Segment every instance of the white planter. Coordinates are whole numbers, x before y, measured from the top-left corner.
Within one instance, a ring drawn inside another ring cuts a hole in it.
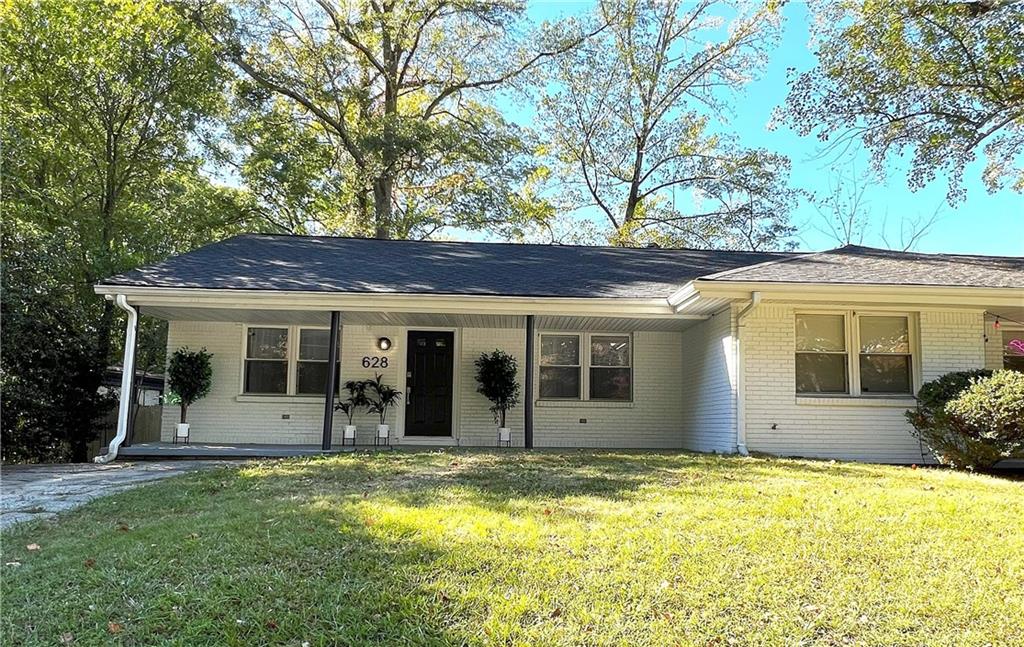
[[[377,427],[377,434],[378,438],[385,439],[389,437],[389,425],[385,424],[379,424]]]
[[[355,440],[356,436],[356,425],[344,425],[343,438],[345,440]]]
[[[187,423],[180,423],[176,425],[176,439],[188,439],[190,431],[190,425]]]
[[[498,439],[500,443],[511,443],[511,432],[510,428],[504,427],[498,427]]]

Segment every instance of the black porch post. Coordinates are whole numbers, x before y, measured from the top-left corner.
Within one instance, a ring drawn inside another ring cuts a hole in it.
[[[525,382],[524,433],[524,444],[527,449],[533,448],[534,391],[534,340],[535,336],[534,321],[534,315],[526,315],[526,363]]]
[[[132,388],[129,397],[129,406],[126,436],[125,440],[122,444],[123,447],[130,447],[133,441],[137,415],[138,397],[141,378],[134,374],[131,377]],[[137,315],[135,325],[135,332],[133,356],[137,358],[138,354],[139,337],[138,332],[141,320],[141,307],[136,306]],[[122,366],[122,371],[126,368]],[[133,368],[133,372],[137,373]]]
[[[325,401],[322,444],[322,450],[329,450],[331,446],[331,440],[333,425],[334,397],[337,387],[338,343],[339,339],[340,311],[332,311],[330,328],[328,370],[325,391]]]

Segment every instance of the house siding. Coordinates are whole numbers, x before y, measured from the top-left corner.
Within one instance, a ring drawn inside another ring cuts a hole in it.
[[[682,422],[682,446],[687,449],[708,452],[736,452],[736,387],[735,358],[732,329],[732,310],[726,309],[707,320],[689,328],[682,333],[681,341],[682,347],[681,397],[684,404]]]
[[[679,332],[634,332],[634,403],[536,402],[534,442],[536,447],[588,447],[681,448],[680,422],[684,408],[677,391],[683,363],[681,337]],[[168,354],[183,346],[204,347],[213,354],[213,386],[208,396],[190,407],[191,442],[320,444],[322,431],[323,401],[321,397],[269,396],[240,396],[244,326],[240,323],[170,321],[168,335]],[[525,393],[525,333],[524,329],[454,328],[456,359],[453,410],[454,437],[446,443],[468,446],[496,446],[496,427],[486,399],[476,392],[474,360],[482,353],[499,348],[520,360],[519,380]],[[390,385],[404,386],[407,326],[342,326],[341,339],[341,381],[370,378],[379,372]],[[360,413],[355,417],[358,444],[372,443],[377,418]],[[512,430],[513,446],[524,446],[523,403],[511,411],[507,423]],[[428,441],[401,438],[404,404],[389,413],[388,423],[392,425],[392,442],[415,444]],[[178,417],[177,408],[166,407],[162,418],[161,439],[170,443]],[[388,357],[388,368],[363,368],[363,356]],[[339,412],[335,414],[332,442],[340,446],[345,417]],[[394,341],[391,349],[383,353],[376,348],[376,340],[384,335]]]
[[[763,303],[745,318],[741,334],[745,351],[746,411],[745,415],[747,443],[750,450],[783,455],[904,463],[921,462],[927,455],[911,435],[903,413],[914,404],[912,398],[876,400],[865,398],[797,398],[795,394],[795,306]],[[946,311],[923,311],[918,314],[919,340],[917,359],[922,380],[928,381],[950,371],[982,367],[985,363],[982,314],[978,312]]]

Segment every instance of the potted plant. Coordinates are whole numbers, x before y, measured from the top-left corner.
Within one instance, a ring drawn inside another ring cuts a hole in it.
[[[195,352],[184,346],[173,352],[168,365],[168,388],[173,394],[171,400],[176,401],[180,408],[180,422],[177,427],[174,441],[183,437],[187,443],[189,436],[189,426],[186,421],[188,407],[208,394],[212,385],[212,368],[211,363],[212,355],[203,348]]]
[[[348,422],[344,427],[342,443],[344,445],[349,439],[355,446],[356,432],[357,428],[354,423],[354,416],[358,408],[368,405],[366,397],[366,386],[367,382],[362,380],[349,380],[343,385],[349,396],[344,400],[339,401],[335,406],[335,410],[340,410],[346,415]]]
[[[507,412],[519,402],[520,394],[520,387],[516,379],[517,373],[517,363],[515,358],[497,349],[491,353],[482,353],[475,362],[477,371],[476,378],[478,385],[477,391],[492,402],[491,410],[498,428],[498,443],[511,446],[511,432],[506,424]]]
[[[369,413],[376,413],[379,417],[379,422],[375,444],[383,438],[387,445],[389,437],[389,426],[386,422],[388,410],[399,402],[402,394],[395,388],[382,382],[382,376],[378,373],[373,380],[364,381],[365,395]]]

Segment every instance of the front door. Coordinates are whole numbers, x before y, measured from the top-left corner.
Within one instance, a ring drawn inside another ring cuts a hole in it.
[[[409,331],[407,356],[405,436],[452,436],[453,348],[454,333],[449,331]]]

